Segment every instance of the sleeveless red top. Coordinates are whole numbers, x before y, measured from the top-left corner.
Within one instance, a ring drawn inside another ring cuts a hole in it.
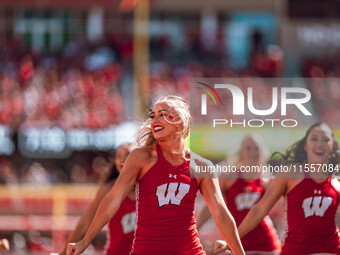
[[[287,195],[287,212],[288,230],[284,245],[282,249],[282,254],[288,255],[300,255],[318,253],[327,253],[340,254],[340,243],[339,234],[335,222],[335,217],[339,202],[339,197],[337,192],[331,184],[331,178],[328,178],[326,181],[319,183],[310,178],[305,178],[292,189]]]
[[[119,209],[115,215],[108,224],[109,232],[109,243],[108,248],[105,255],[126,255],[130,254],[132,243],[134,238],[134,234],[136,227],[136,201],[132,200],[127,196],[123,201]]]
[[[164,157],[157,143],[156,147],[158,158],[157,162],[148,171],[139,182],[136,189],[137,201],[137,227],[133,246],[131,254],[142,255],[160,254],[193,255],[198,255],[205,254],[197,236],[196,223],[194,215],[194,209],[195,201],[198,189],[198,184],[195,178],[190,175],[190,161],[185,161],[183,164],[176,166],[171,165]]]
[[[261,179],[259,178],[248,182],[242,178],[238,178],[232,186],[226,190],[225,195],[227,207],[233,216],[238,227],[252,207],[264,194],[265,190],[261,184]],[[270,219],[267,215],[254,229],[244,236],[241,240],[243,247],[245,251],[279,251],[281,247],[279,239]]]

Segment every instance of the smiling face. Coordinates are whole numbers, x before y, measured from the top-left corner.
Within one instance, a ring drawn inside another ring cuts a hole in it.
[[[333,137],[333,133],[331,129],[327,126],[325,125],[322,125],[312,128],[307,137],[306,142],[304,146],[304,150],[306,151],[307,155],[307,159],[309,164],[313,163],[316,164],[324,164],[328,163],[329,157],[332,151],[334,144]]]
[[[155,105],[150,115],[151,121],[151,127],[154,138],[159,141],[163,139],[173,137],[180,129],[181,122],[179,117],[175,110],[169,106],[166,102],[160,102]]]
[[[249,137],[244,140],[242,144],[240,154],[241,152],[241,159],[243,164],[248,165],[257,165],[259,164],[260,156],[260,151],[259,144]]]
[[[167,141],[172,141],[173,145],[178,144],[170,149],[174,152],[179,153],[187,144],[186,140],[190,132],[190,111],[189,106],[184,99],[178,96],[166,96],[157,100],[157,101],[151,112],[150,117],[143,124],[136,134],[136,142],[139,147],[146,147],[153,146],[167,138]]]

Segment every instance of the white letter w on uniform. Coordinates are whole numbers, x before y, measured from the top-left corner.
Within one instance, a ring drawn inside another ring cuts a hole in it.
[[[168,184],[164,184],[157,187],[156,194],[158,201],[159,207],[169,204],[169,202],[173,205],[179,205],[184,196],[189,192],[190,186],[190,185],[182,183],[169,183],[169,186]]]
[[[332,202],[332,198],[330,197],[314,196],[316,197],[312,197],[306,198],[303,202],[302,207],[304,211],[305,218],[315,215],[316,216],[324,217],[323,216],[325,212],[331,204]]]

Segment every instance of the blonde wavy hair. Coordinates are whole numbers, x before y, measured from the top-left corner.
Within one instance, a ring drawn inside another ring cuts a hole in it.
[[[183,98],[179,96],[165,96],[156,101],[154,106],[160,103],[165,103],[172,109],[176,112],[175,118],[170,122],[173,124],[181,124],[182,128],[177,132],[177,134],[181,141],[183,147],[187,144],[186,140],[189,135],[190,129],[190,113],[189,106]],[[136,134],[136,142],[139,147],[146,147],[155,145],[157,142],[153,135],[151,127],[151,118],[148,118],[142,125]],[[166,120],[169,121],[171,120]]]
[[[241,153],[243,146],[244,142],[249,139],[250,139],[256,143],[259,149],[259,158],[258,165],[263,164],[263,165],[267,163],[270,157],[270,152],[262,137],[262,136],[257,133],[252,133],[248,134],[243,137],[241,145],[239,149],[236,153],[231,155],[227,157],[226,162],[237,167],[241,167],[244,163],[244,159],[242,157],[242,153]]]

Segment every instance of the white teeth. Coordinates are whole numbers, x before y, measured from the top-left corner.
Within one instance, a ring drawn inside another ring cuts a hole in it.
[[[315,153],[318,154],[324,154],[324,151],[322,150],[316,150]]]
[[[163,127],[155,127],[154,130],[157,131],[163,129]]]

